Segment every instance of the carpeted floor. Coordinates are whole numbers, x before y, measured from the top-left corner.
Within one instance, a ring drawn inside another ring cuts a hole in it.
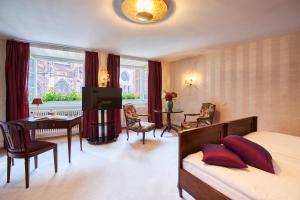
[[[11,183],[6,184],[6,156],[2,154],[0,158],[0,199],[11,200],[36,200],[40,199],[47,200],[97,200],[174,200],[179,199],[177,187],[177,174],[178,160],[177,156],[178,150],[178,137],[167,132],[162,139],[160,136],[160,131],[157,131],[155,139],[151,133],[146,134],[146,143],[144,146],[141,140],[142,136],[137,136],[135,133],[131,132],[129,142],[126,141],[126,134],[121,134],[117,142],[105,145],[93,146],[84,141],[83,146],[83,152],[80,151],[78,138],[74,137],[72,144],[72,163],[69,164],[67,158],[67,147],[66,138],[57,139],[53,141],[58,143],[58,173],[54,174],[53,156],[52,152],[47,152],[39,156],[39,168],[35,170],[33,164],[33,158],[31,162],[30,183],[30,188],[25,190],[24,169],[24,160],[16,160],[11,172]],[[191,199],[185,192],[186,199]]]

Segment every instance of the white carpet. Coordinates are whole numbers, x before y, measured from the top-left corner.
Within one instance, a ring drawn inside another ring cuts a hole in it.
[[[105,145],[93,146],[84,141],[83,146],[83,152],[80,151],[78,138],[73,138],[72,147],[72,164],[68,163],[66,138],[57,139],[52,141],[59,143],[58,148],[58,173],[54,174],[53,155],[52,150],[39,156],[39,165],[38,169],[34,169],[33,158],[31,162],[30,185],[30,189],[25,189],[24,165],[24,161],[20,159],[16,159],[15,164],[12,168],[11,177],[11,183],[6,184],[6,156],[2,155],[0,159],[0,199],[11,200],[33,200],[37,199],[50,200],[67,200],[71,199],[90,200],[154,200],[173,200],[180,199],[178,193],[177,187],[178,149],[178,137],[168,133],[166,133],[162,139],[160,136],[160,131],[157,131],[155,139],[150,131],[146,136],[146,142],[144,146],[141,141],[142,135],[137,136],[135,133],[131,132],[129,142],[126,141],[126,134],[121,134],[117,142]],[[185,197],[189,196],[184,192]]]

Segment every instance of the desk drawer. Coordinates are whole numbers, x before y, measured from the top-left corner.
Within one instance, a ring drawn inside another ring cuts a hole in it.
[[[65,129],[69,127],[68,123],[64,122],[38,122],[40,123],[31,124],[31,128],[36,129],[63,129],[61,128]]]

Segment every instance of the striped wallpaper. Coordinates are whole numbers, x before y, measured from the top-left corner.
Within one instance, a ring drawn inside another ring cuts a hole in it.
[[[258,40],[215,49],[203,55],[170,63],[171,85],[172,90],[178,92],[179,97],[174,105],[183,109],[187,112],[194,112],[199,111],[202,102],[211,102],[217,105],[217,112],[215,120],[217,122],[240,118],[256,114],[259,118],[258,127],[261,130],[275,131],[300,136],[300,33],[292,33],[286,35]],[[185,86],[184,81],[187,77],[192,77],[195,79],[194,83],[191,87]],[[180,123],[184,115],[176,115],[175,122]]]

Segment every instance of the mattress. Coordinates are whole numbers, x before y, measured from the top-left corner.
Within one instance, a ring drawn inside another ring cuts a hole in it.
[[[273,158],[273,164],[275,171],[275,175],[250,166],[245,169],[234,169],[210,165],[205,164],[202,160],[203,155],[201,151],[187,156],[183,161],[183,168],[187,171],[230,198],[235,200],[242,200],[257,199],[270,200],[287,199],[291,200],[295,199],[300,200],[300,137],[271,132],[260,131],[251,133],[244,137],[263,146],[270,152]]]

